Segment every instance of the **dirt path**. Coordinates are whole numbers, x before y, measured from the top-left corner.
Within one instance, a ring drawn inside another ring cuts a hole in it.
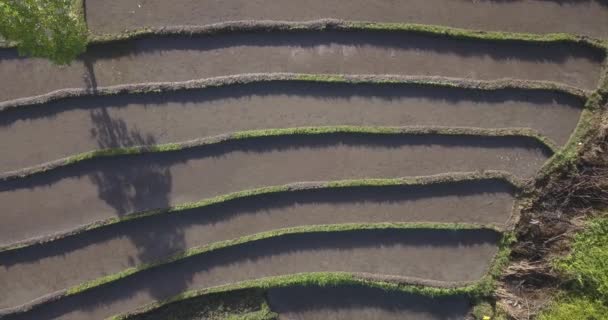
[[[470,302],[465,296],[455,296],[430,298],[412,294],[388,291],[360,286],[343,286],[341,287],[292,287],[269,289],[267,296],[271,309],[279,314],[279,320],[313,320],[322,319],[345,320],[430,320],[463,320],[470,309]]]
[[[254,20],[304,21],[325,18],[365,21],[432,24],[474,29],[504,31],[542,33],[566,32],[601,37],[608,37],[608,6],[605,1],[597,0],[565,1],[524,0],[512,1],[430,0],[410,0],[402,1],[380,0],[373,1],[361,0],[284,0],[279,3],[271,0],[177,0],[169,2],[161,0],[87,0],[86,5],[86,12],[89,28],[95,33],[117,33],[127,29],[181,25],[204,25],[227,21]]]
[[[578,122],[583,103],[580,99],[564,94],[550,92],[518,90],[485,91],[462,89],[436,88],[428,86],[396,85],[319,84],[299,82],[271,82],[159,94],[75,98],[4,113],[0,122],[0,136],[5,154],[0,160],[0,173],[43,163],[79,153],[102,148],[183,141],[225,133],[257,129],[338,125],[419,126],[461,126],[495,128],[514,127],[526,127],[534,129],[560,144],[565,143]]]
[[[478,230],[460,231],[404,230],[361,231],[330,233],[315,233],[292,235],[252,242],[224,249],[144,272],[118,281],[109,285],[88,291],[81,294],[52,302],[28,314],[13,318],[32,319],[100,319],[130,310],[152,301],[165,299],[187,290],[214,286],[251,279],[305,272],[332,271],[363,272],[386,275],[409,276],[441,281],[470,281],[480,278],[486,271],[497,249],[498,233]]]
[[[436,136],[335,134],[311,136],[287,136],[251,139],[223,143],[180,152],[100,159],[58,169],[25,179],[9,181],[0,185],[0,202],[5,206],[0,213],[0,240],[3,244],[56,232],[99,220],[153,208],[162,208],[241,190],[301,181],[317,181],[366,178],[388,178],[427,175],[450,172],[466,172],[491,169],[508,171],[523,178],[530,178],[550,156],[536,141],[526,138],[455,136]]]
[[[11,74],[0,83],[0,100],[43,94],[58,89],[72,87],[91,88],[121,84],[164,81],[178,81],[246,73],[273,72],[425,75],[483,79],[511,78],[554,81],[593,90],[598,80],[603,53],[589,48],[565,44],[537,44],[475,41],[401,33],[359,32],[284,32],[238,33],[213,36],[143,39],[89,47],[88,54],[68,67],[52,67],[46,60],[16,58],[16,51],[0,49],[0,74]]]
[[[182,213],[134,221],[16,252],[0,254],[0,287],[5,288],[0,293],[0,308],[19,305],[44,295],[140,264],[152,262],[186,249],[275,229],[308,225],[350,223],[413,222],[442,222],[492,224],[502,225],[510,218],[514,202],[513,190],[509,184],[498,180],[476,181],[423,186],[375,187],[313,190],[258,196]]]

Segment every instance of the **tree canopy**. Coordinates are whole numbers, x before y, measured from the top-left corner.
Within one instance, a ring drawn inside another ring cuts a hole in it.
[[[47,58],[58,64],[68,64],[86,49],[87,37],[87,29],[80,11],[74,8],[74,0],[0,0],[0,35],[6,40],[15,43],[20,54]]]

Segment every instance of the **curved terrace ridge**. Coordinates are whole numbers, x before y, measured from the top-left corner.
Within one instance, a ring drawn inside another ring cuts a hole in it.
[[[472,223],[506,228],[518,219],[514,212],[516,187],[499,177],[470,175],[427,177],[379,181],[355,181],[341,182],[342,186],[333,186],[337,182],[276,187],[256,191],[244,192],[242,197],[226,195],[223,202],[201,201],[201,206],[183,205],[181,210],[171,209],[122,221],[100,228],[105,222],[94,223],[91,229],[82,229],[80,233],[53,237],[51,241],[0,253],[0,286],[6,289],[0,295],[4,305],[15,305],[109,274],[119,272],[126,266],[145,265],[172,255],[182,250],[271,230],[310,225],[395,222],[420,223]]]
[[[228,133],[181,142],[153,145],[140,145],[103,149],[80,153],[34,166],[14,171],[0,173],[0,183],[8,181],[24,179],[36,175],[86,162],[112,157],[129,156],[184,151],[216,145],[226,144],[242,140],[287,136],[314,136],[338,134],[389,135],[401,135],[422,136],[427,135],[472,137],[517,138],[528,140],[535,144],[544,153],[550,155],[555,153],[560,149],[552,139],[545,137],[533,129],[525,128],[485,128],[442,126],[435,127],[431,126],[380,127],[370,126],[321,126],[319,127],[306,127],[252,130]],[[126,131],[127,135],[135,138],[129,139],[146,142],[145,138],[136,138],[142,135],[137,133],[132,134]],[[102,134],[111,131],[107,135],[112,136],[116,134],[111,130],[100,130]],[[0,190],[6,189],[0,185]]]
[[[24,250],[26,255],[28,250],[37,251],[38,247],[47,245],[54,246],[55,242],[82,235],[87,232],[93,231],[136,220],[165,215],[179,214],[193,210],[212,210],[217,207],[236,201],[245,201],[259,197],[271,197],[275,194],[288,193],[309,192],[347,188],[401,187],[431,187],[435,185],[447,185],[464,183],[489,182],[494,181],[507,189],[511,189],[514,194],[520,192],[525,186],[523,181],[507,172],[490,170],[482,172],[468,172],[397,178],[307,182],[290,183],[285,185],[265,187],[231,193],[188,203],[184,203],[171,207],[147,211],[136,212],[125,216],[96,221],[65,232],[49,234],[10,244],[0,247],[0,257],[11,256],[18,257]],[[501,222],[488,220],[487,223],[500,227]]]
[[[88,26],[93,34],[115,34],[129,30],[180,25],[206,25],[230,21],[280,20],[285,21],[303,21],[329,17],[347,20],[394,22],[407,22],[458,27],[470,29],[543,33],[572,33],[601,38],[608,38],[608,6],[600,0],[566,1],[542,1],[536,0],[514,1],[482,1],[474,2],[463,0],[415,0],[401,1],[379,0],[372,3],[364,0],[309,0],[304,3],[296,0],[287,0],[278,4],[270,0],[261,0],[254,3],[246,0],[230,0],[219,3],[213,1],[175,0],[170,5],[161,0],[154,0],[143,3],[132,0],[87,0],[85,7]]]
[[[270,31],[221,33],[216,35],[197,34],[147,37],[93,44],[81,58],[67,67],[57,67],[42,59],[19,57],[15,49],[0,49],[0,72],[13,75],[10,82],[2,83],[0,94],[1,101],[43,94],[65,88],[86,88],[90,90],[100,87],[133,83],[188,80],[246,73],[275,72],[359,74],[436,75],[487,80],[510,78],[558,82],[590,90],[597,87],[601,64],[605,57],[605,51],[572,42],[554,41],[547,42],[474,40],[435,34],[406,31],[383,32],[372,28],[346,31],[337,30],[311,31],[312,27],[289,31]],[[384,64],[376,63],[381,58]]]
[[[210,287],[267,277],[305,272],[337,271],[389,275],[386,279],[411,281],[423,285],[433,285],[447,287],[461,286],[479,280],[487,271],[496,253],[500,235],[491,229],[481,229],[474,225],[442,225],[428,226],[400,224],[342,225],[308,227],[280,230],[220,243],[205,247],[190,249],[167,260],[153,264],[130,269],[67,290],[63,290],[23,306],[2,310],[7,319],[19,319],[25,317],[75,319],[85,317],[102,318],[131,310],[141,305],[169,298],[187,289]],[[418,259],[410,259],[408,264],[387,262],[406,258],[410,255],[416,255]],[[449,257],[450,264],[438,262]],[[315,262],[322,257],[326,263],[320,264]]]
[[[236,135],[227,140],[184,149],[183,145],[152,149],[148,148],[123,149],[116,152],[95,153],[69,160],[72,164],[20,178],[0,182],[0,203],[7,204],[0,214],[4,222],[0,227],[1,244],[5,245],[45,234],[60,232],[101,220],[123,216],[136,212],[168,207],[242,190],[302,181],[384,178],[435,174],[447,172],[467,172],[485,170],[500,170],[512,172],[518,177],[526,179],[532,178],[552,154],[552,150],[534,138],[518,135],[508,131],[495,131],[487,136],[454,129],[423,130],[340,128],[312,128],[296,130],[248,133]]]
[[[510,83],[461,83],[457,80],[451,85],[432,82],[422,83],[421,79],[411,79],[404,83],[397,83],[397,79],[383,77],[366,79],[367,83],[339,78],[330,82],[320,76],[318,81],[303,80],[302,76],[294,75],[295,80],[283,80],[271,81],[275,76],[257,78],[251,75],[234,84],[234,79],[219,79],[201,85],[204,89],[175,90],[184,86],[172,83],[157,93],[158,86],[137,86],[122,94],[109,94],[113,89],[106,90],[103,94],[79,92],[83,96],[61,99],[44,105],[14,106],[6,109],[0,122],[0,140],[5,141],[4,148],[6,155],[0,159],[0,173],[36,165],[89,150],[159,144],[249,130],[311,126],[356,125],[406,126],[410,125],[427,126],[506,128],[510,127],[531,128],[561,145],[565,144],[576,125],[584,106],[584,99],[564,92],[535,88],[499,88],[514,85]]]
[[[486,91],[503,90],[522,90],[554,92],[559,95],[564,95],[586,100],[591,91],[553,82],[543,81],[509,79],[483,80],[437,76],[403,75],[384,75],[362,74],[353,75],[345,74],[317,74],[295,73],[280,73],[252,73],[170,82],[154,82],[97,87],[94,91],[82,88],[59,89],[45,94],[0,102],[0,112],[11,111],[16,108],[32,108],[55,102],[59,103],[74,98],[112,96],[127,94],[153,94],[195,90],[237,85],[242,85],[282,81],[287,82],[357,84],[390,84],[415,85],[444,88],[455,88]]]
[[[471,40],[486,40],[504,42],[527,42],[536,44],[560,42],[584,46],[602,51],[606,50],[606,43],[603,39],[569,33],[540,33],[493,31],[452,27],[443,25],[407,23],[352,21],[328,18],[314,20],[304,21],[281,21],[267,20],[245,21],[234,21],[222,22],[204,25],[184,25],[156,27],[135,29],[120,33],[89,36],[89,44],[96,44],[155,36],[205,34],[209,35],[234,32],[283,31],[296,31],[300,30],[317,31],[329,30],[346,31],[367,31],[371,30],[408,32],[460,38]],[[0,43],[0,47],[8,48],[13,47],[10,43]]]

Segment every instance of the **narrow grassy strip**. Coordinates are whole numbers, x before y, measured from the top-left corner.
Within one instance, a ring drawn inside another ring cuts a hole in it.
[[[158,28],[145,28],[130,30],[116,34],[90,35],[90,42],[96,44],[155,36],[186,35],[202,35],[235,32],[265,32],[288,31],[322,31],[326,30],[349,31],[384,31],[423,34],[456,38],[461,39],[488,41],[515,41],[541,44],[546,43],[570,43],[587,46],[602,50],[607,48],[606,42],[598,39],[566,33],[538,34],[474,30],[435,25],[404,23],[391,23],[356,21],[348,21],[336,19],[322,19],[313,21],[299,22],[267,21],[243,21],[219,23],[202,26],[178,26]]]
[[[402,32],[410,32],[433,35],[449,36],[460,39],[494,41],[545,43],[569,43],[586,45],[601,50],[608,50],[608,42],[600,39],[594,39],[589,37],[565,33],[534,34],[530,33],[520,33],[496,31],[492,31],[474,30],[434,25],[403,23],[354,22],[349,22],[345,25],[355,30],[399,31]]]
[[[97,88],[94,92],[84,89],[71,88],[58,90],[37,96],[22,98],[0,102],[0,112],[12,110],[22,107],[32,107],[70,98],[90,96],[113,96],[123,94],[156,94],[188,90],[199,90],[229,86],[282,81],[295,82],[389,85],[412,85],[480,91],[494,91],[508,89],[536,91],[547,91],[570,95],[585,102],[590,93],[583,89],[557,83],[545,81],[505,79],[497,80],[477,80],[436,76],[369,75],[314,74],[286,73],[253,73],[207,78],[178,82],[162,82],[121,85]]]
[[[556,143],[534,130],[526,128],[501,128],[495,129],[460,127],[434,127],[430,126],[412,127],[388,127],[366,126],[323,126],[321,127],[306,127],[267,129],[244,131],[204,138],[178,143],[172,143],[149,146],[138,146],[96,150],[82,153],[36,166],[6,173],[0,174],[0,182],[5,181],[25,178],[59,168],[94,159],[123,156],[180,151],[246,139],[256,139],[266,137],[291,136],[312,136],[336,134],[392,135],[416,136],[421,135],[490,137],[515,137],[533,140],[552,154],[556,153],[559,149]]]
[[[556,82],[537,80],[504,79],[490,80],[477,80],[462,78],[458,78],[439,76],[429,76],[371,75],[320,74],[298,74],[296,79],[302,81],[329,83],[340,83],[344,82],[357,83],[401,84],[408,84],[425,85],[433,87],[458,88],[488,91],[492,91],[506,89],[515,89],[535,91],[552,91],[567,94],[584,99],[591,93],[586,90]]]
[[[318,19],[320,20],[293,22],[279,21],[247,21],[223,22],[200,26],[167,26],[160,28],[141,28],[120,33],[96,35],[90,33],[89,44],[98,44],[135,39],[146,37],[176,35],[204,35],[219,34],[231,32],[257,32],[294,31],[322,31],[327,30],[350,31],[385,31],[424,34],[450,37],[461,39],[491,41],[512,41],[536,43],[569,43],[584,45],[603,50],[608,49],[608,41],[569,33],[552,33],[542,34],[479,30],[459,28],[439,25],[408,23],[395,23],[360,21],[351,21],[336,19]],[[71,10],[82,19],[85,20],[84,5],[84,0],[73,0]],[[14,43],[6,42],[0,42],[4,48],[14,47]]]
[[[0,316],[12,315],[28,311],[41,306],[49,302],[80,294],[85,292],[120,280],[151,269],[163,266],[196,256],[230,247],[241,245],[250,242],[290,235],[313,233],[330,233],[369,230],[443,230],[447,231],[468,230],[490,231],[498,233],[502,232],[497,227],[475,224],[453,223],[387,223],[369,224],[359,223],[321,225],[312,225],[280,229],[260,233],[225,241],[217,242],[203,246],[190,248],[180,253],[174,255],[164,260],[143,264],[112,274],[59,291],[47,296],[40,300],[36,300],[14,308],[8,308],[1,311]],[[414,283],[415,292],[430,294],[440,294],[444,292],[450,293],[460,287],[467,287],[471,286],[469,282],[447,282],[400,277],[396,282],[403,283]],[[390,281],[395,282],[395,278],[391,277]],[[481,293],[478,288],[474,291]],[[353,273],[345,273],[351,275]]]
[[[515,241],[513,234],[509,233],[504,235],[499,246],[499,250],[488,273],[480,280],[466,285],[446,288],[442,287],[435,287],[416,284],[385,281],[375,278],[371,278],[358,274],[339,272],[328,272],[308,273],[271,277],[247,281],[221,286],[187,291],[165,300],[152,303],[141,307],[136,310],[108,318],[108,320],[125,320],[132,319],[141,314],[148,313],[165,306],[194,298],[217,293],[228,293],[234,291],[246,289],[252,289],[264,291],[273,288],[296,286],[334,287],[339,286],[362,286],[396,292],[419,295],[429,297],[440,297],[464,295],[476,300],[488,296],[493,292],[495,279],[508,263],[511,242]]]
[[[429,176],[409,177],[389,179],[360,179],[336,181],[303,183],[296,183],[245,190],[187,203],[167,208],[144,211],[99,221],[59,234],[55,234],[45,237],[37,238],[1,247],[0,252],[14,251],[59,240],[94,230],[133,220],[142,219],[153,216],[182,213],[188,210],[199,209],[241,199],[286,192],[297,192],[318,189],[369,187],[396,186],[418,186],[446,184],[455,184],[465,182],[489,180],[499,180],[507,182],[514,187],[517,193],[525,188],[525,183],[509,173],[500,171],[486,171],[484,172],[456,173],[448,173]]]
[[[262,303],[262,309],[258,311],[254,312],[247,313],[242,315],[230,315],[224,318],[224,320],[273,320],[278,318],[278,314],[274,313],[270,308],[270,306],[266,303]]]

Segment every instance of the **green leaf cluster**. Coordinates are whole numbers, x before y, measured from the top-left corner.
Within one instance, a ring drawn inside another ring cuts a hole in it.
[[[593,219],[584,231],[575,237],[571,254],[564,258],[557,260],[555,265],[556,269],[564,273],[568,278],[572,280],[570,290],[563,292],[553,304],[539,316],[539,320],[569,320],[573,319],[596,320],[608,319],[608,217]]]
[[[68,64],[86,49],[88,32],[78,3],[73,0],[0,0],[0,35],[6,40],[16,45],[20,55],[26,55],[47,58],[58,64]]]
[[[575,289],[587,295],[602,299],[608,306],[608,218],[600,218],[591,221],[585,230],[576,236],[574,242],[571,254],[557,263],[557,268],[565,273],[575,280],[576,285]]]

